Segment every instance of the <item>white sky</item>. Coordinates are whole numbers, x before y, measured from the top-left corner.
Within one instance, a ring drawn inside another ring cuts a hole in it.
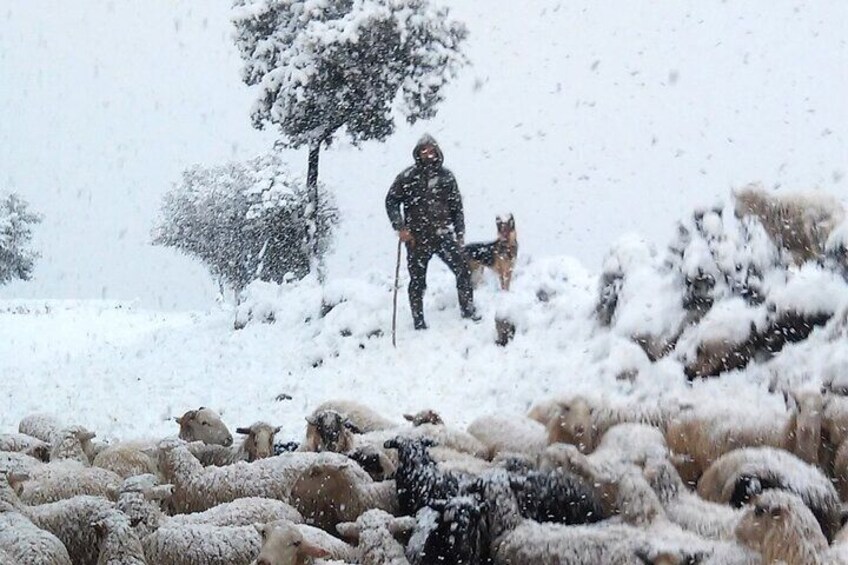
[[[779,189],[822,188],[848,202],[848,43],[848,4],[843,0],[657,1],[569,0],[457,0],[450,3],[472,32],[467,48],[474,65],[464,70],[435,121],[410,128],[404,125],[386,144],[369,143],[357,150],[342,144],[322,154],[321,177],[336,190],[343,216],[330,276],[359,276],[362,271],[392,270],[394,241],[383,211],[383,196],[395,174],[409,163],[412,144],[426,130],[437,136],[463,191],[470,239],[492,239],[495,213],[512,210],[517,218],[522,254],[573,255],[594,270],[611,242],[624,232],[637,231],[663,246],[677,218],[728,193],[729,189],[755,180]],[[0,296],[140,299],[146,305],[165,308],[209,308],[215,290],[200,264],[147,243],[161,196],[187,165],[247,158],[270,147],[274,133],[253,131],[249,123],[250,91],[240,83],[238,57],[230,38],[229,1],[9,1],[0,5],[0,188],[21,192],[44,217],[35,240],[43,255],[32,281],[2,287]],[[305,171],[306,151],[292,152],[292,165]]]

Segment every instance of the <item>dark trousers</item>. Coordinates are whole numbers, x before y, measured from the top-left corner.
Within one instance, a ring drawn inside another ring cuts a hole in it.
[[[429,239],[417,239],[414,245],[407,244],[407,257],[408,269],[411,281],[408,288],[410,305],[414,322],[416,327],[423,327],[424,323],[423,306],[423,296],[426,289],[426,279],[428,264],[433,255],[437,255],[449,268],[455,276],[456,280],[459,304],[463,316],[467,317],[473,314],[474,310],[473,301],[473,292],[470,269],[463,251],[456,238],[450,235]]]

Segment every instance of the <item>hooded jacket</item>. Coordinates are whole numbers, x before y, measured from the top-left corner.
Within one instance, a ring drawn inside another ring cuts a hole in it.
[[[463,239],[465,230],[462,201],[455,178],[451,172],[442,166],[443,155],[436,141],[430,135],[425,135],[419,140],[413,151],[415,165],[404,170],[395,180],[386,197],[386,211],[394,230],[409,229],[417,241],[432,239],[452,232],[459,240]],[[437,154],[437,161],[431,164],[423,163],[420,157],[421,148],[428,145],[434,147]]]

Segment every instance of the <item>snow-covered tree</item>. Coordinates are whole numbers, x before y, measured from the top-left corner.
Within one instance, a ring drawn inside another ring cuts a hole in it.
[[[309,147],[307,184],[313,190],[312,197],[317,199],[318,162],[321,145],[329,145],[338,133],[343,132],[354,145],[367,140],[384,140],[395,130],[395,114],[401,114],[411,123],[433,117],[444,96],[444,88],[467,60],[459,49],[467,34],[465,26],[451,17],[447,8],[435,6],[430,0],[234,0],[235,41],[244,62],[243,81],[259,88],[252,114],[254,126],[260,129],[269,123],[278,126],[282,135],[280,145],[294,148]]]
[[[308,273],[315,253],[322,255],[328,250],[332,228],[337,220],[337,213],[326,190],[319,186],[319,207],[314,211],[305,183],[291,175],[277,153],[270,153],[250,160],[211,167],[194,166],[183,172],[182,181],[164,196],[160,221],[154,230],[153,243],[174,248],[203,262],[221,285],[226,284],[238,293],[251,281],[259,279],[279,282],[301,278]]]
[[[29,280],[36,260],[40,255],[29,248],[32,237],[32,226],[42,221],[40,215],[30,211],[26,202],[15,193],[5,194],[0,193],[0,285],[5,284],[15,279]]]

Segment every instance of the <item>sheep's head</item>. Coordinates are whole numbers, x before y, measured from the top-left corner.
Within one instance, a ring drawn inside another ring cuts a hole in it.
[[[435,411],[430,409],[420,411],[415,414],[404,414],[404,418],[408,421],[412,423],[413,426],[419,426],[423,424],[444,425],[444,422],[440,415]]]
[[[555,415],[548,424],[548,444],[565,443],[577,446],[581,453],[590,453],[596,445],[595,436],[595,428],[593,422],[594,409],[584,397],[578,396],[568,401],[559,403]]]
[[[387,480],[393,477],[396,470],[395,466],[382,450],[372,446],[362,446],[348,455],[352,459],[376,481],[380,481]]]
[[[481,522],[487,508],[486,503],[478,500],[472,496],[464,496],[435,501],[428,506],[439,513],[434,531],[429,535],[438,539],[434,545],[438,550],[435,555],[430,555],[434,562],[475,563],[480,561],[482,546]]]
[[[62,430],[53,444],[50,455],[50,459],[75,459],[89,464],[91,463],[88,453],[92,451],[91,444],[91,440],[97,435],[82,426],[71,426]]]
[[[313,450],[319,452],[327,451],[339,453],[344,453],[351,450],[354,442],[352,435],[362,433],[347,417],[334,410],[325,410],[307,417],[307,443],[311,445]]]
[[[803,559],[803,551],[809,551],[813,556],[827,548],[828,544],[813,514],[797,496],[780,490],[769,490],[756,497],[753,502],[742,514],[735,531],[737,540],[743,545],[761,554],[765,562],[808,562],[792,560],[796,557]]]
[[[329,552],[305,540],[302,534],[295,525],[287,523],[278,523],[263,525],[254,525],[262,540],[262,548],[256,560],[256,565],[298,565],[304,562],[306,558],[324,558],[329,556]]]
[[[363,513],[357,518],[356,522],[344,522],[340,523],[336,526],[336,530],[343,539],[353,543],[358,543],[362,532],[369,529],[374,530],[385,528],[394,536],[399,536],[407,533],[414,529],[416,525],[416,518],[407,516],[396,517],[381,509],[372,509]]]
[[[240,427],[236,429],[236,433],[245,435],[243,446],[249,462],[273,456],[274,454],[274,443],[275,435],[280,431],[281,427],[275,427],[263,422],[258,422],[248,427]]]
[[[203,407],[196,410],[191,410],[174,420],[180,425],[179,438],[189,442],[200,441],[206,444],[229,446],[233,444],[233,437],[229,430],[215,411],[209,408]]]
[[[386,441],[383,446],[387,449],[397,449],[400,458],[416,460],[420,462],[429,460],[428,448],[438,446],[437,442],[429,438],[407,438],[399,436]]]

